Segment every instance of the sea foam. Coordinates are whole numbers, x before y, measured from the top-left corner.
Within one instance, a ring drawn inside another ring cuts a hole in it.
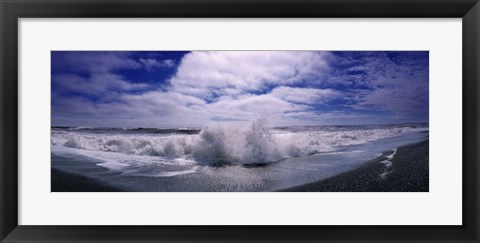
[[[144,133],[140,134],[120,133],[98,133],[78,132],[71,130],[52,131],[52,146],[71,148],[86,151],[92,151],[113,152],[132,155],[159,157],[164,161],[186,160],[201,164],[221,163],[236,164],[260,164],[280,161],[288,158],[306,156],[320,153],[337,151],[338,147],[365,143],[382,138],[396,136],[408,132],[428,130],[428,127],[412,127],[406,126],[347,130],[343,129],[306,129],[297,131],[290,129],[271,129],[266,119],[257,119],[248,126],[224,126],[218,125],[206,126],[196,134],[182,134],[176,133],[166,134]]]

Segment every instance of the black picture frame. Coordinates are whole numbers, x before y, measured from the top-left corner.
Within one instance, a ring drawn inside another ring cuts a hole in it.
[[[417,242],[480,242],[479,217],[479,131],[479,122],[480,12],[480,5],[477,0],[299,0],[142,0],[95,1],[91,0],[0,0],[1,29],[0,90],[0,157],[1,189],[0,212],[0,238],[2,242],[68,242],[72,241],[107,242],[264,242],[370,242],[374,241]],[[18,18],[48,18],[67,17],[133,18],[166,17],[307,17],[311,18],[380,17],[462,18],[462,42],[463,81],[462,85],[463,133],[463,199],[463,224],[459,226],[172,226],[48,226],[18,225],[18,132]]]

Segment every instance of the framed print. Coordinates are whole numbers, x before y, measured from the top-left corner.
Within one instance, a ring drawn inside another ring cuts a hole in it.
[[[397,191],[420,192],[429,191],[428,160],[428,81],[429,53],[424,51],[209,51],[51,51],[51,168],[51,192],[119,191],[136,192],[261,192],[273,191],[330,192],[376,191],[393,192]],[[380,153],[379,162],[368,163],[356,170],[357,164]],[[157,81],[132,83],[122,78],[138,81],[146,77]],[[385,77],[401,80],[391,84],[385,84]],[[415,89],[408,96],[404,91],[411,87]],[[364,184],[357,182],[357,177],[365,177]],[[375,91],[371,91],[360,86],[373,86]],[[112,63],[122,63],[120,67],[111,67]],[[402,146],[407,144],[418,144],[412,148]],[[401,163],[401,157],[412,164]],[[68,181],[78,177],[79,181]],[[386,124],[376,124],[380,120]]]
[[[161,242],[194,241],[289,241],[340,242],[389,241],[412,242],[450,241],[475,242],[479,240],[478,179],[479,4],[477,0],[459,1],[259,1],[255,2],[221,1],[57,1],[40,0],[36,1],[1,1],[1,75],[1,240],[7,242],[48,241],[157,241]]]

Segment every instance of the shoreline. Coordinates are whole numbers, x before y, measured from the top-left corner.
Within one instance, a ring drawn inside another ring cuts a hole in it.
[[[429,192],[429,142],[428,138],[421,142],[401,146],[391,150],[385,151],[379,157],[365,162],[352,170],[344,172],[319,180],[301,185],[274,190],[280,192]],[[63,159],[59,160],[57,157],[52,155],[52,159],[55,159],[56,166],[52,166],[51,171],[51,192],[116,192],[129,191],[133,192],[147,191],[152,192],[158,190],[150,189],[139,189],[133,185],[141,185],[145,184],[145,180],[134,177],[129,179],[134,179],[130,185],[121,185],[111,184],[103,180],[102,177],[94,178],[88,175],[93,173],[97,175],[108,174],[108,170],[100,167],[92,167],[91,163],[84,162],[75,160],[78,170],[86,173],[78,173],[71,172],[62,168],[73,161]],[[163,178],[152,178],[148,183],[158,183],[165,182]],[[164,191],[169,191],[162,187]]]
[[[367,162],[356,169],[335,175],[318,181],[279,190],[279,192],[429,192],[429,139],[424,140],[424,141],[399,147],[394,151],[386,151],[380,156]],[[392,154],[394,154],[393,158],[389,158]]]

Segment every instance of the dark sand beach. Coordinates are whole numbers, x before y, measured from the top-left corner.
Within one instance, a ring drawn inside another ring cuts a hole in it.
[[[116,192],[123,191],[122,189],[114,187],[98,180],[84,176],[74,174],[65,172],[57,169],[51,168],[51,192]]]
[[[381,162],[387,159],[386,156],[392,153],[391,151],[385,153],[379,157],[362,165],[358,168],[320,181],[307,184],[282,190],[280,191],[295,192],[429,192],[429,141],[427,140],[415,144],[399,147],[397,152],[391,161],[391,166],[387,168],[386,164]]]
[[[388,155],[392,155],[393,151],[386,151],[380,156],[354,169],[319,181],[280,190],[286,192],[429,192],[429,141],[426,140],[418,143],[399,147],[392,159],[388,159]],[[108,192],[131,191],[129,189],[109,184],[100,179],[96,179],[88,176],[66,172],[62,169],[52,167],[51,172],[51,192]],[[107,169],[100,167],[92,167],[90,162],[75,161],[79,171],[88,172],[83,174],[98,173],[109,173]],[[68,165],[69,160],[61,162],[54,156],[57,166]],[[135,185],[135,178],[144,178],[142,177],[131,177],[129,185]],[[151,182],[162,183],[163,178],[154,178]],[[387,159],[392,163],[384,163]]]

